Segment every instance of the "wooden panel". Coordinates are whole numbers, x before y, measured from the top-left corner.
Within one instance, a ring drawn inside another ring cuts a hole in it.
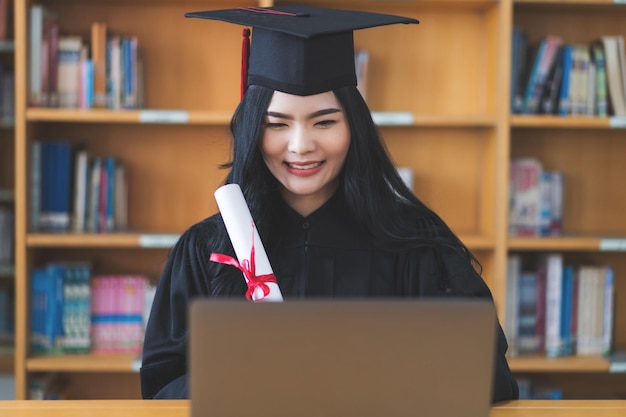
[[[56,249],[36,250],[32,255],[33,265],[42,266],[48,262],[71,261],[88,261],[92,266],[92,275],[105,274],[140,274],[146,276],[154,282],[159,278],[163,267],[167,259],[168,249],[153,249],[149,250],[141,249],[97,249],[85,249],[70,248],[66,249]]]
[[[76,400],[95,398],[102,399],[141,399],[141,391],[138,373],[130,374],[92,373],[71,373],[67,374],[60,374],[60,378],[65,378],[67,382],[67,386],[65,392],[67,399]]]
[[[379,27],[355,32],[355,47],[369,50],[370,56],[368,102],[373,111],[411,111],[417,114],[479,115],[495,113],[495,84],[492,79],[496,72],[497,56],[495,46],[498,40],[497,3],[493,2],[460,1],[400,2],[352,1],[342,2],[323,0],[308,3],[321,6],[354,9],[413,17],[420,21],[420,25]]]
[[[514,24],[521,26],[528,33],[530,42],[535,42],[549,34],[556,34],[562,37],[566,43],[587,43],[604,35],[621,33],[626,35],[626,8],[599,2],[586,2],[586,5],[571,5],[567,6],[551,4],[542,5],[520,4],[515,6],[514,13]]]
[[[491,162],[485,160],[484,149],[486,145],[485,130],[479,129],[468,130],[462,129],[415,129],[395,128],[384,130],[383,134],[387,145],[396,165],[410,167],[414,174],[414,191],[419,198],[438,213],[457,233],[480,234],[485,232],[479,228],[480,211],[488,204],[483,199],[484,187],[488,185],[484,176],[484,165]]]
[[[626,374],[578,373],[565,372],[567,373],[517,374],[516,377],[524,379],[527,378],[532,378],[533,384],[536,390],[551,388],[558,388],[562,390],[564,399],[622,399],[626,398]],[[575,415],[568,412],[568,416]],[[599,414],[593,413],[594,416]]]

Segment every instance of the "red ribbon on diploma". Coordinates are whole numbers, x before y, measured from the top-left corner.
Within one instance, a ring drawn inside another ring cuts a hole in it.
[[[211,253],[210,260],[216,262],[233,266],[239,269],[244,275],[246,279],[248,288],[246,292],[246,297],[248,300],[252,300],[252,296],[257,287],[260,287],[263,291],[263,299],[270,293],[270,289],[267,283],[277,283],[274,273],[257,276],[255,270],[255,258],[254,235],[254,223],[252,223],[252,243],[251,247],[250,260],[245,259],[240,263],[233,257],[223,254]]]

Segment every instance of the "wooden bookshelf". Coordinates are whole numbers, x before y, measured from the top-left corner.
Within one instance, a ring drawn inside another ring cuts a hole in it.
[[[623,162],[626,147],[621,139],[625,136],[626,118],[611,116],[607,117],[526,115],[513,115],[509,117],[510,134],[509,141],[510,157],[537,157],[546,169],[563,171],[565,180],[563,236],[547,238],[507,238],[507,252],[515,252],[529,258],[553,252],[562,253],[564,261],[570,264],[610,264],[615,270],[615,288],[614,349],[622,349],[626,342],[623,330],[626,283],[626,266],[623,253],[626,248],[626,223],[621,219],[626,208],[626,194],[619,178],[626,174],[626,166]],[[626,7],[618,2],[608,1],[543,1],[517,0],[513,2],[512,24],[521,27],[527,35],[530,44],[548,35],[559,35],[567,44],[588,44],[604,35],[626,34]],[[562,389],[564,397],[606,398],[626,395],[625,391],[615,387],[624,381],[624,376],[610,372],[610,361],[603,357],[570,356],[561,358],[529,357],[511,358],[510,363],[515,373],[539,386],[550,386]]]
[[[624,328],[626,297],[626,261],[622,260],[622,238],[626,238],[626,201],[622,181],[626,178],[624,121],[618,118],[520,116],[508,114],[512,24],[523,24],[533,40],[554,31],[570,42],[587,42],[607,32],[626,33],[626,7],[612,1],[432,0],[428,1],[312,0],[307,4],[404,15],[418,18],[423,23],[413,27],[383,27],[355,33],[355,45],[369,49],[371,81],[366,99],[375,116],[388,121],[378,124],[395,163],[413,169],[415,193],[440,214],[482,262],[484,278],[494,294],[500,320],[505,321],[506,261],[509,252],[537,253],[564,252],[569,258],[610,262],[616,266],[617,290],[616,329]],[[29,270],[54,259],[93,260],[101,272],[143,271],[152,268],[152,278],[157,279],[170,245],[187,227],[217,210],[211,194],[226,174],[217,167],[229,159],[228,125],[239,98],[240,28],[224,23],[185,19],[182,14],[193,10],[250,6],[247,0],[137,0],[115,1],[91,0],[51,0],[45,3],[56,13],[63,32],[89,38],[90,23],[104,20],[112,32],[137,35],[145,61],[145,109],[119,111],[36,108],[28,106],[28,9],[35,1],[15,0],[16,117],[11,151],[15,174],[16,240],[16,398],[27,399],[29,379],[41,373],[61,373],[69,379],[73,398],[123,398],[139,396],[136,363],[131,356],[88,355],[49,357],[32,357],[29,346]],[[32,141],[60,136],[85,145],[91,153],[119,155],[131,171],[130,233],[96,234],[45,234],[29,230],[29,152]],[[537,156],[548,165],[564,170],[576,188],[567,190],[565,237],[544,239],[508,238],[508,171],[511,156]],[[543,358],[510,358],[513,371],[527,377],[569,373],[577,394],[586,384],[582,374],[606,380],[608,364],[604,359],[571,357],[554,360]],[[616,333],[615,345],[626,349],[626,334]],[[276,0],[256,1],[260,7],[291,3]]]

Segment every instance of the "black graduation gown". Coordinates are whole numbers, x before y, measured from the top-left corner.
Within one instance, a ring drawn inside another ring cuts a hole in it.
[[[396,250],[377,247],[371,237],[357,227],[343,208],[340,197],[336,196],[305,219],[285,204],[281,206],[277,224],[273,225],[272,242],[263,241],[284,299],[302,297],[435,297],[466,296],[492,298],[489,289],[464,256],[452,249],[445,249],[438,257],[432,248],[419,248]],[[210,254],[215,251],[215,237],[226,233],[221,217],[217,214],[193,226],[183,234],[173,249],[159,281],[145,337],[141,373],[142,394],[144,398],[188,398],[186,357],[187,351],[187,307],[190,299],[201,296],[215,296],[213,279],[220,268],[234,268],[209,261]],[[518,398],[517,385],[509,369],[505,356],[507,342],[499,324],[497,330],[497,346],[493,402]],[[437,271],[441,264],[447,270],[447,285],[442,285]],[[243,297],[242,289],[217,295]],[[246,288],[240,285],[233,288]]]

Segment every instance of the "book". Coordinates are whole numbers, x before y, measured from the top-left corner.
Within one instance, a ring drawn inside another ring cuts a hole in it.
[[[78,232],[84,232],[86,229],[86,215],[88,196],[88,152],[84,149],[79,149],[76,153],[74,159],[74,176],[73,199],[72,226],[73,231]]]
[[[536,158],[518,158],[511,161],[510,186],[511,200],[510,204],[509,225],[510,236],[539,236],[541,201],[541,180],[543,169],[542,164]]]
[[[562,41],[560,37],[550,35],[542,39],[534,61],[533,67],[526,87],[522,112],[526,114],[535,114],[539,112],[541,100],[543,96],[548,77],[554,64],[557,53]]]
[[[546,322],[545,330],[545,353],[547,357],[557,357],[562,355],[563,351],[563,340],[561,336],[562,316],[562,302],[563,268],[563,259],[562,254],[555,253],[553,254],[548,254],[545,259],[546,269],[546,291],[545,295],[546,301],[546,314],[545,318]]]
[[[530,271],[523,271],[519,277],[519,287],[518,285],[519,300],[517,340],[517,352],[520,354],[536,354],[540,346],[540,341],[537,335],[537,274]]]
[[[606,117],[608,113],[607,80],[606,79],[606,66],[604,48],[602,42],[596,41],[591,44],[591,53],[595,66],[595,114],[601,117]]]
[[[52,159],[49,165],[51,181],[49,191],[50,204],[49,209],[46,214],[49,216],[48,221],[48,230],[51,231],[63,232],[69,230],[71,211],[71,205],[72,163],[71,159],[72,153],[72,147],[70,142],[66,141],[55,141],[48,143],[52,150]]]
[[[558,110],[558,114],[562,116],[570,115],[571,111],[570,83],[572,70],[572,59],[573,49],[572,45],[565,45],[563,49],[563,54],[562,58],[563,62],[562,77],[560,89]]]
[[[518,294],[519,278],[522,271],[522,257],[518,254],[510,254],[507,258],[506,303],[506,309],[504,330],[509,346],[508,354],[515,357],[518,353],[517,345],[519,306],[519,298]]]
[[[564,47],[563,45],[559,45],[551,71],[547,78],[545,88],[541,102],[540,108],[540,112],[546,114],[557,114],[560,89],[563,71],[563,55]]]
[[[106,87],[106,51],[107,29],[106,23],[100,22],[93,22],[91,26],[91,59],[93,67],[93,106],[96,108],[105,108],[107,104]]]
[[[570,100],[570,114],[575,115],[581,115],[586,114],[587,99],[589,59],[588,49],[586,45],[576,44],[578,45],[572,45],[572,68],[570,74],[569,96]]]
[[[107,41],[107,53],[106,57],[107,69],[107,92],[108,108],[113,109],[122,109],[122,93],[121,89],[122,79],[122,60],[121,37],[116,35],[113,35]]]
[[[513,114],[517,113],[521,113],[523,104],[524,84],[524,78],[526,65],[527,45],[527,40],[525,32],[519,26],[514,26],[513,29],[512,40],[513,38],[512,51],[511,80],[511,111]]]
[[[42,142],[38,140],[34,140],[31,145],[30,150],[29,170],[30,174],[29,180],[30,184],[30,201],[30,227],[32,231],[37,231],[40,227],[41,206],[42,194],[42,177],[41,173],[42,167]]]
[[[369,52],[364,49],[360,49],[355,52],[355,64],[357,83],[357,88],[365,101],[367,98],[367,85],[368,81],[369,61]]]
[[[44,91],[42,83],[44,70],[49,64],[47,43],[44,49],[44,37],[45,29],[49,24],[48,22],[56,20],[56,16],[47,8],[40,4],[34,4],[28,9],[29,31],[29,46],[28,50],[29,56],[28,81],[28,103],[32,106],[40,106],[45,105],[44,100]]]
[[[601,38],[604,47],[608,93],[610,106],[613,115],[618,116],[626,116],[626,97],[624,87],[625,82],[622,68],[623,44],[623,37],[620,43],[620,36],[605,36]],[[620,44],[622,45],[620,49]]]
[[[86,45],[82,45],[79,68],[79,107],[82,109],[88,109],[93,107],[94,87],[94,76],[93,61],[88,56],[88,49]]]
[[[58,55],[58,76],[57,78],[59,106],[63,108],[79,108],[80,74],[80,69],[82,42],[81,36],[63,36],[59,38]]]
[[[91,162],[89,170],[89,186],[87,214],[87,231],[92,232],[99,232],[99,217],[100,195],[100,189],[101,167],[102,162],[100,158],[96,157]]]
[[[120,231],[124,231],[128,229],[128,184],[126,176],[126,171],[125,166],[119,163],[115,165],[114,206],[114,229]]]
[[[574,289],[576,284],[575,267],[572,265],[564,265],[563,268],[562,291],[561,300],[561,314],[560,337],[562,341],[560,356],[567,356],[574,353],[575,335],[575,328],[572,324],[575,319],[575,311],[576,305],[574,302],[575,293]]]

